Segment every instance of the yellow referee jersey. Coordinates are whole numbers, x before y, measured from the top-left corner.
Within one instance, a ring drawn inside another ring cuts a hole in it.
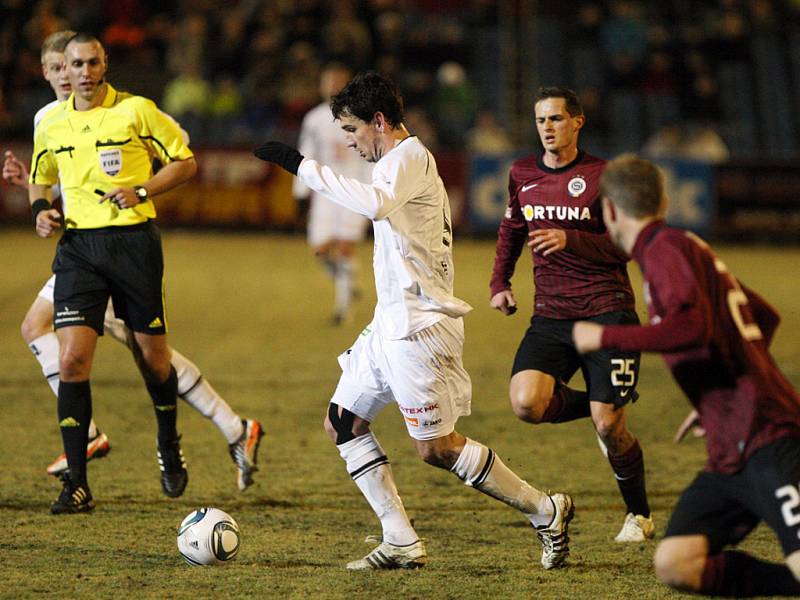
[[[149,99],[118,91],[108,84],[106,96],[101,106],[85,111],[75,111],[73,96],[50,110],[36,128],[29,183],[50,186],[60,182],[65,226],[78,229],[133,225],[155,217],[156,211],[151,199],[128,209],[119,209],[110,201],[98,203],[103,194],[117,187],[130,187],[143,184],[152,177],[152,161],[157,158],[164,164],[177,160],[190,159],[193,155],[184,141],[179,126]]]

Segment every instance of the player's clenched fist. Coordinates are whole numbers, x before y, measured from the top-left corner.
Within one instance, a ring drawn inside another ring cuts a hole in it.
[[[59,229],[61,225],[60,223],[61,215],[58,210],[54,209],[40,211],[36,216],[36,231],[39,236],[45,238],[51,237],[57,229]]]
[[[514,314],[517,309],[516,301],[512,291],[509,289],[500,291],[492,297],[490,303],[491,307],[500,311],[507,316]]]
[[[254,155],[259,159],[277,164],[295,176],[304,157],[295,149],[285,144],[275,141],[271,141],[263,144],[254,150]]]

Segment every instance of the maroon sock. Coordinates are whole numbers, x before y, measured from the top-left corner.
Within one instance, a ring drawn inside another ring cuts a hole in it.
[[[577,391],[560,384],[557,385],[552,398],[541,419],[542,422],[561,423],[590,416],[591,412],[587,393],[583,391]]]
[[[702,575],[700,593],[717,596],[730,597],[776,596],[800,596],[800,585],[786,565],[761,561],[743,552],[733,551],[726,551],[707,558]]]
[[[642,451],[637,439],[632,446],[624,453],[616,456],[609,453],[608,458],[615,475],[619,489],[627,508],[627,512],[648,517],[650,513],[645,484],[645,475]]]

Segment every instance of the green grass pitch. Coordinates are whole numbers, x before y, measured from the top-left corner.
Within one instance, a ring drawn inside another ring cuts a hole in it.
[[[493,258],[492,241],[455,240],[456,292],[475,307],[466,318],[465,362],[474,385],[473,414],[459,422],[458,429],[494,448],[511,467],[536,487],[569,492],[576,501],[569,568],[546,572],[539,565],[540,545],[520,514],[462,485],[455,477],[418,461],[397,410],[387,408],[373,427],[391,460],[400,492],[420,534],[428,540],[429,565],[417,572],[348,573],[343,564],[369,551],[362,538],[380,530],[376,519],[346,473],[342,461],[322,430],[322,419],[339,374],[336,358],[370,320],[374,299],[369,242],[361,247],[359,280],[364,291],[351,325],[331,327],[332,289],[301,237],[228,233],[164,232],[171,344],[199,365],[205,376],[241,415],[260,419],[266,428],[255,486],[242,495],[235,488],[235,473],[223,438],[210,422],[181,402],[178,420],[191,477],[185,496],[174,501],[161,495],[155,451],[153,408],[126,349],[109,338],[100,339],[92,377],[95,417],[114,447],[108,458],[90,463],[89,476],[97,507],[93,515],[52,517],[47,509],[61,488],[44,470],[61,448],[53,396],[19,334],[19,323],[48,274],[56,242],[37,239],[32,230],[2,230],[4,266],[0,274],[0,401],[3,405],[0,444],[0,597],[7,598],[448,598],[678,598],[655,580],[651,562],[655,543],[620,545],[613,542],[625,512],[608,464],[599,451],[590,422],[534,426],[517,421],[508,407],[507,384],[512,358],[531,312],[530,258],[521,259],[514,285],[521,310],[509,318],[488,308],[488,280]],[[629,422],[644,448],[650,496],[659,535],[678,496],[704,462],[703,442],[694,439],[675,446],[671,435],[689,408],[657,356],[643,361],[639,400],[630,411]],[[774,342],[774,356],[793,382],[800,385],[799,248],[721,246],[717,251],[734,273],[776,305],[785,319]],[[241,554],[230,564],[215,569],[185,566],[175,546],[175,529],[187,513],[200,506],[217,506],[237,518],[243,534]],[[773,561],[782,558],[773,534],[761,526],[743,547]],[[640,294],[640,277],[632,265],[635,289]]]

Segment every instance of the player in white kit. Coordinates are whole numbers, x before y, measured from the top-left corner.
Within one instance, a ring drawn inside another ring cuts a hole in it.
[[[383,530],[380,544],[362,559],[347,563],[348,570],[422,567],[428,559],[425,545],[411,525],[396,488],[388,459],[369,427],[385,405],[396,402],[420,457],[429,464],[450,470],[466,484],[523,512],[535,528],[543,546],[541,562],[546,569],[563,565],[569,552],[567,528],[573,513],[572,499],[564,494],[546,495],[519,478],[489,448],[454,431],[458,417],[470,414],[471,381],[462,364],[463,317],[472,307],[453,295],[452,243],[449,202],[433,156],[415,136],[411,136],[403,124],[402,98],[392,82],[374,71],[357,75],[331,102],[331,110],[345,132],[348,145],[375,166],[370,185],[349,178],[279,142],[268,142],[254,151],[257,157],[280,165],[313,190],[372,221],[375,239],[373,264],[378,301],[372,322],[364,329],[352,347],[338,357],[343,372],[330,404],[324,427],[346,463],[347,470],[379,518]]]
[[[177,371],[179,396],[215,424],[226,439],[230,454],[237,468],[237,486],[242,492],[253,483],[252,475],[257,469],[257,451],[263,432],[261,424],[254,419],[242,419],[203,377],[197,366],[172,348],[171,362]],[[22,335],[41,367],[50,387],[57,396],[59,381],[59,343],[53,328],[53,296],[55,276],[51,276],[42,288],[25,316],[21,328]],[[64,48],[75,32],[66,30],[54,33],[44,40],[41,53],[43,74],[58,98],[37,111],[34,120],[34,129],[49,110],[67,99],[71,92],[64,62]],[[130,331],[122,320],[116,318],[110,300],[105,315],[104,328],[113,338],[134,350],[134,341]],[[5,151],[3,177],[7,182],[28,188],[28,170],[11,151]],[[87,459],[99,458],[111,451],[107,435],[99,430],[92,419],[89,429],[89,442],[87,446]],[[62,454],[46,468],[49,475],[59,476],[67,470],[66,454]],[[58,186],[54,186],[53,197],[59,197]]]
[[[354,255],[356,244],[363,240],[368,222],[363,216],[334,203],[318,192],[311,190],[296,177],[293,187],[294,197],[299,199],[311,196],[307,229],[309,244],[334,283],[335,297],[334,324],[340,324],[348,318],[354,289],[355,259]],[[299,140],[299,151],[305,156],[332,167],[339,173],[366,183],[371,181],[372,165],[362,160],[347,148],[344,134],[334,119],[329,104],[331,97],[342,89],[352,75],[349,69],[341,63],[329,63],[321,72],[320,93],[324,101],[306,114],[302,122]]]

